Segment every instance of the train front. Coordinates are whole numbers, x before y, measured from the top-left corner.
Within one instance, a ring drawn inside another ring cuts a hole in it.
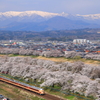
[[[46,94],[45,93],[43,89],[39,89],[40,94],[42,95]]]

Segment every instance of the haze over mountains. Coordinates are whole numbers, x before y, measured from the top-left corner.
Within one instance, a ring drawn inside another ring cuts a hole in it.
[[[65,13],[64,12],[59,14],[60,13],[52,13],[40,11],[28,11],[20,12],[11,11],[7,12],[0,12],[0,30],[4,30],[19,31],[40,31],[57,30],[63,30],[74,29],[91,28],[100,28],[100,14],[81,15],[78,14],[74,15],[69,14]]]

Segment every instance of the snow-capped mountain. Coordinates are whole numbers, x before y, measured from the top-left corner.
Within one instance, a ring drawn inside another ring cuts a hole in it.
[[[82,15],[79,14],[73,15],[67,13],[61,12],[63,13],[54,13],[39,11],[26,11],[20,12],[14,11],[11,11],[7,12],[0,12],[0,17],[4,16],[2,17],[9,17],[7,18],[12,17],[20,17],[29,16],[38,15],[45,18],[51,18],[55,16],[61,16],[66,17],[71,16],[80,18],[79,17],[86,19],[90,19],[88,20],[92,19],[95,20],[96,19],[100,19],[100,14],[96,14]]]
[[[11,11],[7,12],[0,12],[0,17],[4,16],[2,17],[9,17],[7,18],[12,17],[20,17],[29,16],[38,15],[45,18],[51,18],[55,16],[59,16],[68,17],[68,16],[79,17],[77,18],[81,17],[85,19],[90,19],[88,20],[92,19],[95,20],[96,19],[100,19],[100,14],[96,14],[82,15],[79,14],[73,15],[67,13],[61,12],[63,13],[54,13],[39,11],[26,11],[20,12],[14,11]]]
[[[65,16],[69,14],[63,14],[65,13],[60,14],[56,13],[52,13],[40,11],[28,11],[20,12],[10,11],[8,12],[0,12],[0,19],[1,23],[3,23],[5,26],[6,22],[8,25],[8,22],[12,23],[13,22],[40,22],[45,21],[51,18],[56,16],[60,16],[64,15]],[[4,24],[3,22],[4,21]]]
[[[3,30],[29,30],[27,29],[36,31],[40,30],[41,31],[48,30],[58,30],[67,29],[84,28],[98,28],[99,26],[100,25],[96,25],[100,23],[100,14],[81,15],[79,14],[74,15],[62,12],[63,13],[52,13],[40,11],[28,11],[18,12],[14,11],[10,11],[8,12],[0,12],[0,29]]]
[[[48,17],[59,16],[61,14],[56,13],[52,13],[40,11],[28,11],[20,12],[11,11],[7,12],[3,12],[5,13],[0,12],[0,18],[1,16],[10,17],[22,17],[26,16],[39,15],[39,16],[47,18]]]

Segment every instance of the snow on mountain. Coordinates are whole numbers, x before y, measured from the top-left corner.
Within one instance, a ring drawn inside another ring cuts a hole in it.
[[[6,12],[2,13],[1,11],[0,16],[4,15],[2,16],[9,17],[13,17],[17,16],[22,17],[27,16],[38,15],[42,17],[48,17],[59,16],[61,14],[56,13],[52,13],[40,11],[27,11],[21,12],[9,11],[10,12]]]
[[[78,14],[75,16],[80,16],[84,18],[85,19],[91,20],[92,18],[92,20],[99,19],[100,19],[100,14],[95,14],[83,15]]]
[[[25,14],[29,16],[32,16],[30,15],[35,14],[39,15],[43,17],[50,17],[60,15],[57,13],[51,13],[39,11],[26,11],[22,13],[22,15]],[[21,15],[21,14],[20,13],[20,15]]]
[[[8,11],[10,12],[6,12],[2,13],[1,11],[0,16],[3,16],[1,15],[8,17],[17,16],[21,14],[21,12],[20,12]]]
[[[100,19],[100,14],[96,14],[82,15],[79,14],[73,15],[67,13],[61,12],[63,13],[52,13],[40,11],[26,11],[20,12],[14,11],[10,11],[8,12],[0,12],[0,17],[2,17],[2,16],[10,18],[11,17],[22,17],[27,16],[28,17],[38,15],[44,18],[51,18],[57,16],[61,16],[69,18],[74,18],[72,19],[77,18],[81,18],[91,20]]]

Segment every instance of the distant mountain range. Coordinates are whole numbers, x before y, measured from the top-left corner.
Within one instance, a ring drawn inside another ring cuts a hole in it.
[[[57,30],[64,30],[75,29],[92,28],[100,28],[100,14],[81,15],[78,14],[74,15],[69,14],[65,13],[64,12],[60,14],[58,13],[52,13],[40,11],[28,11],[20,12],[11,11],[7,12],[0,12],[0,30],[4,30],[19,31],[40,31]]]

